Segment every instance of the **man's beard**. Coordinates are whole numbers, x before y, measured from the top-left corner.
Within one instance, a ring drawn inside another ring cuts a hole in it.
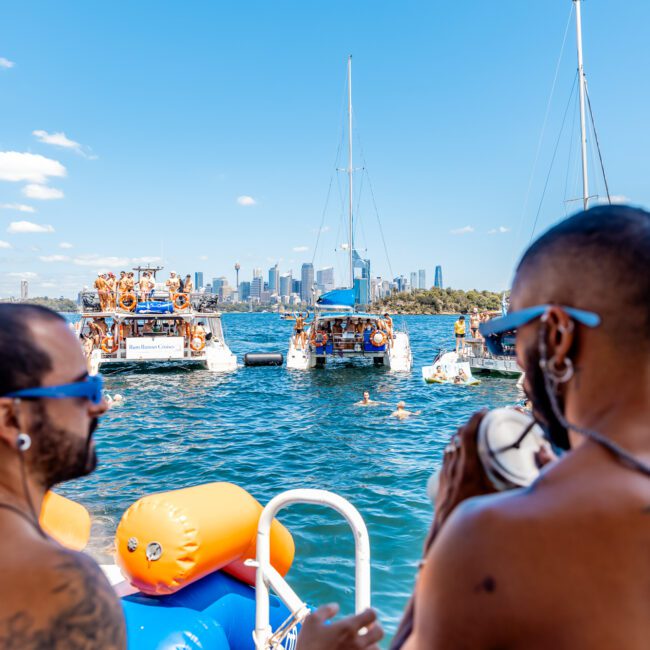
[[[525,354],[526,372],[525,391],[533,406],[533,414],[543,428],[548,439],[554,446],[562,450],[567,450],[571,448],[568,431],[555,414],[552,407],[545,381],[543,371],[540,366],[540,354],[537,347],[531,347]],[[561,398],[555,397],[561,410]]]
[[[88,475],[93,472],[97,465],[97,458],[92,441],[92,436],[98,425],[98,418],[91,420],[87,437],[83,439],[70,431],[52,426],[48,421],[45,409],[41,404],[35,405],[33,425],[29,433],[32,439],[32,451],[30,455],[30,467],[40,478],[44,486],[48,489],[59,483]]]

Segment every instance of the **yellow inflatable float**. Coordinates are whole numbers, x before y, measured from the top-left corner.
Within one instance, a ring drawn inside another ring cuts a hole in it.
[[[90,537],[91,519],[89,514],[84,506],[53,492],[49,491],[44,498],[39,519],[40,524],[44,531],[62,545],[76,551],[82,551],[86,546]]]
[[[134,587],[147,594],[156,595],[171,594],[219,569],[244,582],[254,585],[255,569],[244,565],[246,559],[255,559],[257,524],[263,508],[257,500],[243,489],[233,484],[219,482],[147,496],[136,502],[124,513],[116,532],[116,561],[123,573]],[[280,574],[285,575],[291,566],[295,550],[293,539],[287,529],[275,520],[271,530],[272,565]]]

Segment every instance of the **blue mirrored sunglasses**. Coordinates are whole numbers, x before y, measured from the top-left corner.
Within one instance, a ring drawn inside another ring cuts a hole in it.
[[[53,386],[46,386],[23,389],[6,394],[4,397],[21,398],[47,398],[51,399],[84,398],[89,400],[95,405],[99,404],[103,398],[103,378],[99,375],[89,376],[78,382]]]
[[[552,305],[546,304],[526,308],[480,324],[479,331],[484,338],[487,349],[491,354],[496,355],[512,354],[514,350],[517,329],[543,315]],[[560,305],[559,307],[565,311],[574,320],[588,327],[597,327],[601,322],[600,316],[595,313]]]

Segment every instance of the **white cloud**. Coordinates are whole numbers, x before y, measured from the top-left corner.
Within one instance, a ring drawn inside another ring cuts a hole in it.
[[[29,198],[41,200],[55,200],[64,198],[64,193],[59,189],[37,184],[29,184],[22,188],[23,194]]]
[[[70,259],[68,256],[55,254],[54,255],[44,256],[39,256],[39,259],[43,262],[51,263],[54,262],[66,262]]]
[[[81,155],[87,158],[95,159],[96,157],[86,152],[84,147],[80,143],[70,139],[62,132],[49,133],[44,130],[34,130],[32,133],[40,142],[58,147],[72,150]]]
[[[100,268],[107,268],[124,267],[128,266],[130,262],[129,258],[112,256],[101,256],[94,254],[89,255],[80,255],[72,260],[74,264],[81,266],[88,266]]]
[[[454,235],[462,235],[471,233],[475,231],[475,227],[468,225],[461,228],[451,230],[450,233]]]
[[[70,243],[66,242],[62,242],[59,244],[59,248],[64,249],[72,249],[73,247],[74,246]]]
[[[0,204],[0,209],[14,210],[22,212],[34,213],[36,209],[31,206],[23,204],[12,203],[10,204]]]
[[[206,255],[201,255],[200,257],[199,255],[199,260],[204,261],[206,261],[210,258]]]
[[[0,68],[2,68],[9,69],[14,67],[15,63],[11,61],[4,57],[0,57]]]
[[[242,195],[237,198],[237,203],[242,206],[248,207],[256,205],[256,202],[254,198],[250,196]]]
[[[13,151],[2,151],[0,154],[0,180],[12,182],[18,182],[25,181],[35,183],[46,183],[49,177],[66,177],[66,168],[58,161],[37,154],[25,153]]]
[[[141,265],[158,264],[162,261],[162,258],[157,256],[148,256],[143,257],[131,258],[131,264]]]
[[[297,246],[292,249],[295,252],[305,252],[309,250],[309,247],[307,246]]]
[[[11,244],[7,242],[0,240],[0,249],[7,249],[12,248]]]
[[[42,288],[55,288],[61,286],[56,283],[52,282],[42,282],[38,285]]]
[[[611,195],[609,201],[606,196],[604,197],[600,197],[597,199],[597,203],[606,205],[610,203],[610,199],[612,204],[631,204],[632,200],[628,197],[624,195]]]
[[[12,277],[19,278],[28,280],[30,279],[34,279],[38,277],[38,274],[34,272],[13,272],[6,274],[10,277]]]
[[[311,231],[317,234],[320,232],[322,234],[327,232],[331,230],[330,226],[326,225],[319,229],[314,229]]]
[[[489,230],[487,234],[491,235],[498,234],[504,234],[510,232],[510,228],[509,228],[502,226],[498,226],[500,227]]]
[[[12,234],[23,233],[50,233],[55,231],[52,225],[42,225],[27,221],[10,222],[7,232]]]

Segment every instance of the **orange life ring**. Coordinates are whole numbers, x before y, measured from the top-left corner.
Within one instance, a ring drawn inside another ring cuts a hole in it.
[[[190,347],[193,351],[198,352],[205,348],[205,337],[201,335],[193,335],[190,341]]]
[[[182,311],[188,308],[190,304],[189,295],[186,293],[175,293],[173,300],[173,305],[176,310]],[[182,297],[184,299],[183,303],[179,305],[177,300]]]
[[[387,344],[388,338],[385,332],[378,329],[376,329],[371,332],[370,337],[370,343],[375,347],[381,347]]]
[[[134,292],[128,292],[120,295],[119,305],[121,309],[128,311],[134,311],[137,304],[137,298]],[[127,299],[129,304],[126,305]]]
[[[102,338],[101,343],[101,347],[102,351],[108,354],[112,354],[118,350],[119,346],[119,342],[111,335],[107,335]]]
[[[311,338],[311,343],[316,347],[325,347],[328,341],[328,336],[326,332],[314,332]],[[318,337],[320,337],[320,341],[317,341]]]

